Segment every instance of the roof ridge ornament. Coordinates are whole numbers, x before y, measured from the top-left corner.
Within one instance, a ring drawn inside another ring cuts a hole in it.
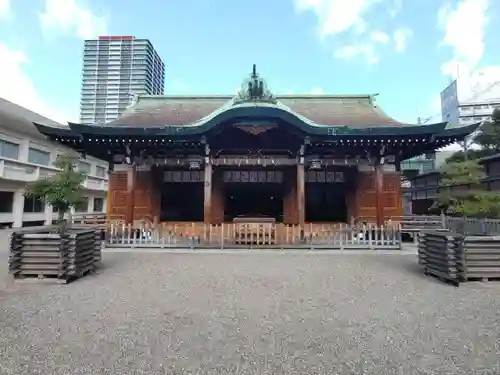
[[[268,88],[267,84],[263,78],[258,74],[256,68],[256,64],[253,64],[252,72],[248,78],[244,80],[240,89],[237,94],[233,100],[235,104],[238,104],[246,102],[263,102],[275,104],[277,100]]]

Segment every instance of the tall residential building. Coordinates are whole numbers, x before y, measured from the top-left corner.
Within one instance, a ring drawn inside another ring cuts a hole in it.
[[[472,75],[464,78],[459,78],[455,80],[441,92],[441,104],[442,120],[455,124],[470,124],[490,120],[494,107],[500,107],[500,77],[491,75],[486,72],[478,71]]]
[[[80,123],[103,124],[113,120],[123,113],[131,101],[133,94],[160,95],[164,94],[165,67],[164,63],[148,39],[139,39],[132,36],[102,36],[97,39],[84,41],[83,78],[81,93]]]

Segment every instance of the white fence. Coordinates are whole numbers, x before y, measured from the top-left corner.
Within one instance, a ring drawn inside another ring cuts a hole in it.
[[[108,245],[114,247],[166,247],[189,248],[233,248],[237,247],[254,248],[293,248],[316,249],[399,249],[401,245],[401,230],[399,225],[378,226],[369,224],[352,226],[346,224],[326,225],[294,225],[267,223],[239,223],[217,224],[189,223],[165,226],[144,223],[139,225],[111,224],[108,236]]]

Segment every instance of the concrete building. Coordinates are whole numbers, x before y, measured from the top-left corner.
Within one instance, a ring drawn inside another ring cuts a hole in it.
[[[401,171],[413,171],[407,174],[408,176],[418,174],[424,174],[436,171],[445,163],[446,159],[452,156],[456,152],[449,150],[442,150],[422,155],[406,160],[401,163]]]
[[[454,81],[441,92],[441,103],[442,121],[446,121],[455,124],[471,124],[490,120],[493,109],[500,106],[500,80],[495,81],[480,71],[467,78],[460,78]]]
[[[86,40],[84,44],[83,66],[80,113],[80,123],[103,124],[113,120],[123,113],[130,103],[133,94],[160,95],[164,94],[165,66],[156,50],[148,39],[139,39],[132,36],[102,36],[94,40]]]
[[[50,206],[38,200],[24,198],[24,191],[26,184],[52,174],[58,170],[52,165],[59,154],[74,152],[54,142],[50,141],[36,130],[33,122],[48,122],[56,126],[64,126],[1,98],[0,99],[0,227],[16,227],[49,224],[57,217]],[[83,185],[86,199],[84,204],[76,208],[76,213],[101,212],[106,212],[106,197],[108,186],[108,163],[90,157],[85,160],[81,160],[78,167],[88,175]]]
[[[436,157],[435,153],[431,153],[422,155],[412,158],[406,160],[401,163],[401,171],[412,171],[411,174],[418,174],[427,173],[435,170],[436,166]]]

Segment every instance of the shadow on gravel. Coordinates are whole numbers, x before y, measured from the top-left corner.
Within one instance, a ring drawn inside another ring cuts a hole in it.
[[[424,275],[423,271],[422,266],[419,265],[416,260],[413,262],[407,262],[403,264],[404,269],[409,273],[415,276],[417,276],[421,278],[428,278]]]

